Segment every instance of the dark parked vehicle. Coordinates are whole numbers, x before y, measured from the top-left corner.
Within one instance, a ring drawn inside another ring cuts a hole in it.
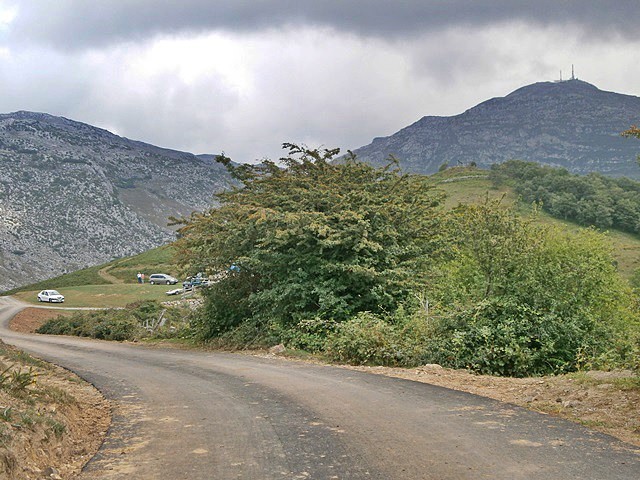
[[[149,284],[158,284],[173,285],[177,284],[178,280],[174,277],[166,274],[152,274],[149,278]]]
[[[190,289],[194,287],[209,286],[209,281],[208,277],[202,275],[201,273],[196,276],[188,277],[182,284],[184,289]]]

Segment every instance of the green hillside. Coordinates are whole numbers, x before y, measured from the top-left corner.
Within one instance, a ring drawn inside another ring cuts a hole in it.
[[[24,286],[5,292],[4,295],[12,295],[21,292],[38,291],[44,289],[61,289],[80,286],[91,285],[132,284],[137,282],[136,273],[141,272],[148,276],[154,273],[166,273],[177,277],[178,269],[173,261],[174,249],[170,246],[161,246],[134,256],[117,259],[107,263],[87,268]]]
[[[502,198],[502,202],[506,205],[514,205],[518,200],[518,196],[511,187],[504,185],[496,188],[488,177],[489,171],[471,167],[454,167],[430,176],[434,184],[447,195],[445,204],[448,208],[452,208],[461,203],[482,203],[486,198],[495,199]],[[613,229],[608,231],[608,235],[611,241],[620,274],[626,279],[630,279],[636,270],[640,269],[640,236],[633,234]],[[585,228],[570,221],[558,219],[543,211],[536,211],[536,221],[553,225],[561,225],[569,231]],[[520,204],[518,208],[522,215],[532,215],[533,209],[531,205]]]
[[[358,162],[335,164],[327,162],[337,151],[318,152],[291,145],[292,157],[284,170],[273,164],[235,172],[245,187],[222,194],[222,207],[191,218],[175,244],[47,281],[46,287],[59,289],[73,306],[129,306],[125,310],[80,314],[71,321],[98,325],[97,333],[124,325],[138,335],[141,319],[159,321],[158,312],[175,308],[160,304],[170,286],[136,285],[136,272],[178,274],[177,263],[203,266],[211,273],[237,262],[237,267],[206,288],[202,305],[195,313],[181,309],[174,326],[159,333],[168,338],[187,338],[220,346],[244,348],[279,344],[349,363],[413,366],[428,363],[506,376],[525,376],[567,372],[583,368],[639,368],[640,338],[636,294],[623,277],[630,278],[640,261],[640,240],[637,235],[616,232],[608,235],[540,212],[541,207],[519,201],[518,185],[496,183],[491,172],[469,167],[448,168],[432,176],[404,175],[395,169],[380,170]],[[25,287],[15,296],[33,302],[40,284]],[[43,333],[70,333],[66,327],[49,325]]]

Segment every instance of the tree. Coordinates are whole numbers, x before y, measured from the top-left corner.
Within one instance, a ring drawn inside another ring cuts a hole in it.
[[[393,311],[408,297],[413,287],[424,279],[425,265],[437,250],[440,195],[434,194],[425,177],[400,173],[394,160],[381,169],[358,162],[351,153],[342,162],[331,162],[340,150],[318,150],[285,143],[289,155],[281,160],[282,168],[269,160],[259,165],[233,166],[227,157],[221,160],[239,183],[237,187],[217,195],[220,206],[184,219],[176,245],[179,261],[184,268],[228,273],[208,292],[205,318],[201,319],[202,335],[206,337],[216,336],[247,322],[278,330],[293,328],[302,321],[318,318],[341,322],[362,311],[378,312]],[[233,263],[238,271],[227,271]]]
[[[621,135],[625,137],[633,137],[640,138],[640,130],[637,126],[633,125],[628,130],[624,131]]]
[[[624,137],[631,137],[640,138],[640,128],[638,128],[635,124],[621,134]],[[640,165],[640,154],[637,159],[638,164]]]

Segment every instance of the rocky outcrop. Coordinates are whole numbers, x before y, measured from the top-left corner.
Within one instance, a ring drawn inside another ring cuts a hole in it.
[[[63,118],[40,113],[17,112],[0,116],[0,291],[122,256],[134,254],[162,244],[174,238],[174,233],[167,225],[169,216],[186,215],[211,205],[214,193],[229,185],[230,179],[225,169],[210,158],[204,160],[188,153],[165,149],[120,137],[102,129]]]

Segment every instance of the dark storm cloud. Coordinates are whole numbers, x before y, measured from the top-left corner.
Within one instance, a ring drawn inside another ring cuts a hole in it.
[[[584,29],[586,35],[608,35],[637,36],[640,10],[637,0],[598,1],[594,0],[535,0],[531,1],[497,0],[488,1],[470,0],[392,1],[374,0],[351,1],[339,0],[274,0],[268,1],[238,0],[230,1],[194,0],[169,1],[153,0],[116,0],[110,1],[57,0],[33,2],[18,2],[19,12],[8,33],[11,40],[49,44],[61,48],[87,48],[143,38],[156,34],[207,31],[214,29],[243,32],[300,25],[312,25],[332,28],[365,36],[401,37],[421,32],[459,26],[482,26],[496,23],[521,21],[542,26],[554,24],[578,25]]]

